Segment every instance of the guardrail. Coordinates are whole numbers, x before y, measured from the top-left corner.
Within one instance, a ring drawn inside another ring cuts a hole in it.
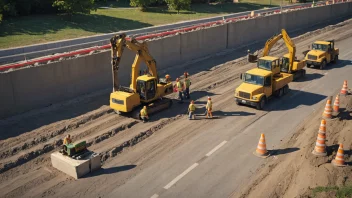
[[[110,44],[94,47],[84,49],[52,56],[48,57],[44,57],[39,59],[33,59],[28,61],[11,64],[0,66],[0,71],[3,71],[23,67],[30,65],[51,61],[67,57],[72,57],[72,56],[88,54],[97,51],[105,50],[110,48]],[[172,35],[183,32],[188,32],[196,29],[201,28],[209,27],[215,25],[220,25],[225,23],[234,22],[240,20],[244,18],[249,18],[248,14],[238,17],[225,19],[193,26],[175,30],[158,33],[140,36],[136,37],[136,40],[143,40],[150,39],[158,37],[164,37],[170,35]],[[288,9],[292,10],[308,8],[312,6],[311,2],[307,4],[302,4],[294,6],[290,6]],[[277,8],[273,10],[274,9],[268,9],[262,12],[256,14],[257,16],[265,13],[276,13],[280,12],[284,10],[282,6],[282,10]],[[320,3],[316,5],[319,6],[325,5],[325,3]],[[342,2],[344,1],[339,1]]]

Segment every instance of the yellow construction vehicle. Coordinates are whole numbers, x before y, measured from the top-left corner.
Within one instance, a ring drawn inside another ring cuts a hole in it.
[[[146,42],[139,42],[132,37],[129,41],[124,34],[114,36],[110,39],[113,76],[113,91],[110,95],[110,107],[115,110],[116,113],[131,116],[140,120],[140,111],[143,106],[147,106],[147,111],[149,115],[168,108],[172,105],[172,100],[164,97],[169,94],[173,93],[173,83],[163,78],[159,78],[157,73],[156,62],[150,54]],[[136,52],[136,56],[132,65],[132,71],[130,87],[123,87],[118,84],[118,73],[119,65],[125,46],[132,51]],[[144,75],[139,75],[140,69],[140,65],[142,61],[145,63],[148,68],[148,74]]]
[[[254,106],[259,110],[263,109],[268,99],[269,99],[273,96],[277,96],[280,97],[288,92],[289,88],[288,84],[293,81],[293,74],[285,73],[281,73],[280,70],[279,58],[270,56],[266,56],[259,59],[257,63],[257,68],[252,69],[241,75],[240,77],[243,81],[240,86],[236,88],[235,93],[235,100],[238,105],[243,104]]]
[[[324,69],[328,63],[329,64],[331,62],[335,63],[338,61],[339,49],[334,47],[334,40],[331,40],[327,41],[317,41],[312,44],[312,49],[304,52],[303,53],[305,56],[307,67],[313,66],[317,66],[321,69]]]
[[[280,72],[293,74],[293,78],[296,79],[305,76],[306,72],[303,68],[307,65],[305,60],[299,60],[295,57],[296,51],[296,47],[295,45],[287,33],[285,29],[282,29],[280,34],[274,36],[267,40],[263,52],[262,57],[264,57],[268,56],[270,51],[275,44],[281,39],[283,39],[285,44],[288,49],[289,53],[285,54],[280,60]],[[254,55],[249,55],[249,59],[254,59],[257,57]]]
[[[252,69],[241,75],[242,82],[240,86],[235,89],[235,100],[238,105],[243,104],[254,106],[259,110],[263,108],[268,100],[274,96],[281,97],[289,91],[289,86],[288,84],[297,78],[305,75],[305,70],[303,69],[306,65],[305,60],[299,61],[295,59],[296,47],[284,29],[282,29],[281,34],[275,36],[269,39],[266,43],[263,52],[263,56],[257,60],[257,68]],[[268,56],[269,53],[274,44],[282,38],[283,39],[290,53],[284,55],[282,58]],[[253,56],[248,58],[254,58]]]

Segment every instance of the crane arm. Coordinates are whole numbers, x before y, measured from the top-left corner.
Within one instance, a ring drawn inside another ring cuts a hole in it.
[[[285,43],[286,47],[287,46],[289,53],[289,71],[290,73],[293,66],[294,60],[295,59],[296,47],[295,45],[287,33],[285,29],[282,29],[281,34]]]
[[[268,56],[271,49],[275,44],[276,43],[281,39],[283,35],[281,34],[277,34],[279,35],[276,35],[267,40],[267,43],[266,41],[265,46],[263,52],[263,57],[266,56]]]
[[[114,36],[110,41],[111,45],[113,74],[114,87],[114,91],[117,90],[118,85],[117,84],[117,73],[122,54],[125,46],[126,47],[137,54],[132,65],[132,69],[131,88],[135,90],[136,88],[136,80],[139,75],[139,68],[141,61],[145,62],[145,63],[148,68],[150,74],[158,80],[158,76],[156,66],[156,62],[154,58],[150,54],[146,42],[139,43],[138,41],[132,38],[131,41],[127,40],[125,34],[123,34]]]

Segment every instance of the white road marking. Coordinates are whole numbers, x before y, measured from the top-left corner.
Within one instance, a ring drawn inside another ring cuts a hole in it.
[[[213,153],[219,149],[228,142],[226,141],[224,141],[218,145],[205,155],[208,157],[213,154]]]
[[[158,198],[160,196],[158,194],[154,194],[154,195],[149,198]]]
[[[194,163],[193,165],[189,167],[189,168],[179,175],[168,184],[164,187],[164,189],[168,189],[172,186],[188,173],[199,165],[198,163]]]

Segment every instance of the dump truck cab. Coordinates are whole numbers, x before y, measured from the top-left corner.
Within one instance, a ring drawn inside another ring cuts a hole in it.
[[[243,74],[241,74],[241,78],[243,81],[240,86],[236,88],[235,93],[235,100],[238,105],[243,104],[254,106],[258,109],[263,109],[268,99],[275,95],[282,96],[283,94],[288,92],[288,83],[293,80],[293,75],[285,73],[280,73],[280,60],[276,57],[266,56],[259,59],[257,63],[257,68],[252,69]]]
[[[338,61],[339,49],[334,47],[334,40],[330,40],[328,41],[317,41],[312,44],[311,48],[312,49],[307,52],[303,52],[307,54],[305,54],[305,58],[307,67],[313,66],[317,66],[321,69],[325,69],[326,65],[332,62],[335,63]]]

